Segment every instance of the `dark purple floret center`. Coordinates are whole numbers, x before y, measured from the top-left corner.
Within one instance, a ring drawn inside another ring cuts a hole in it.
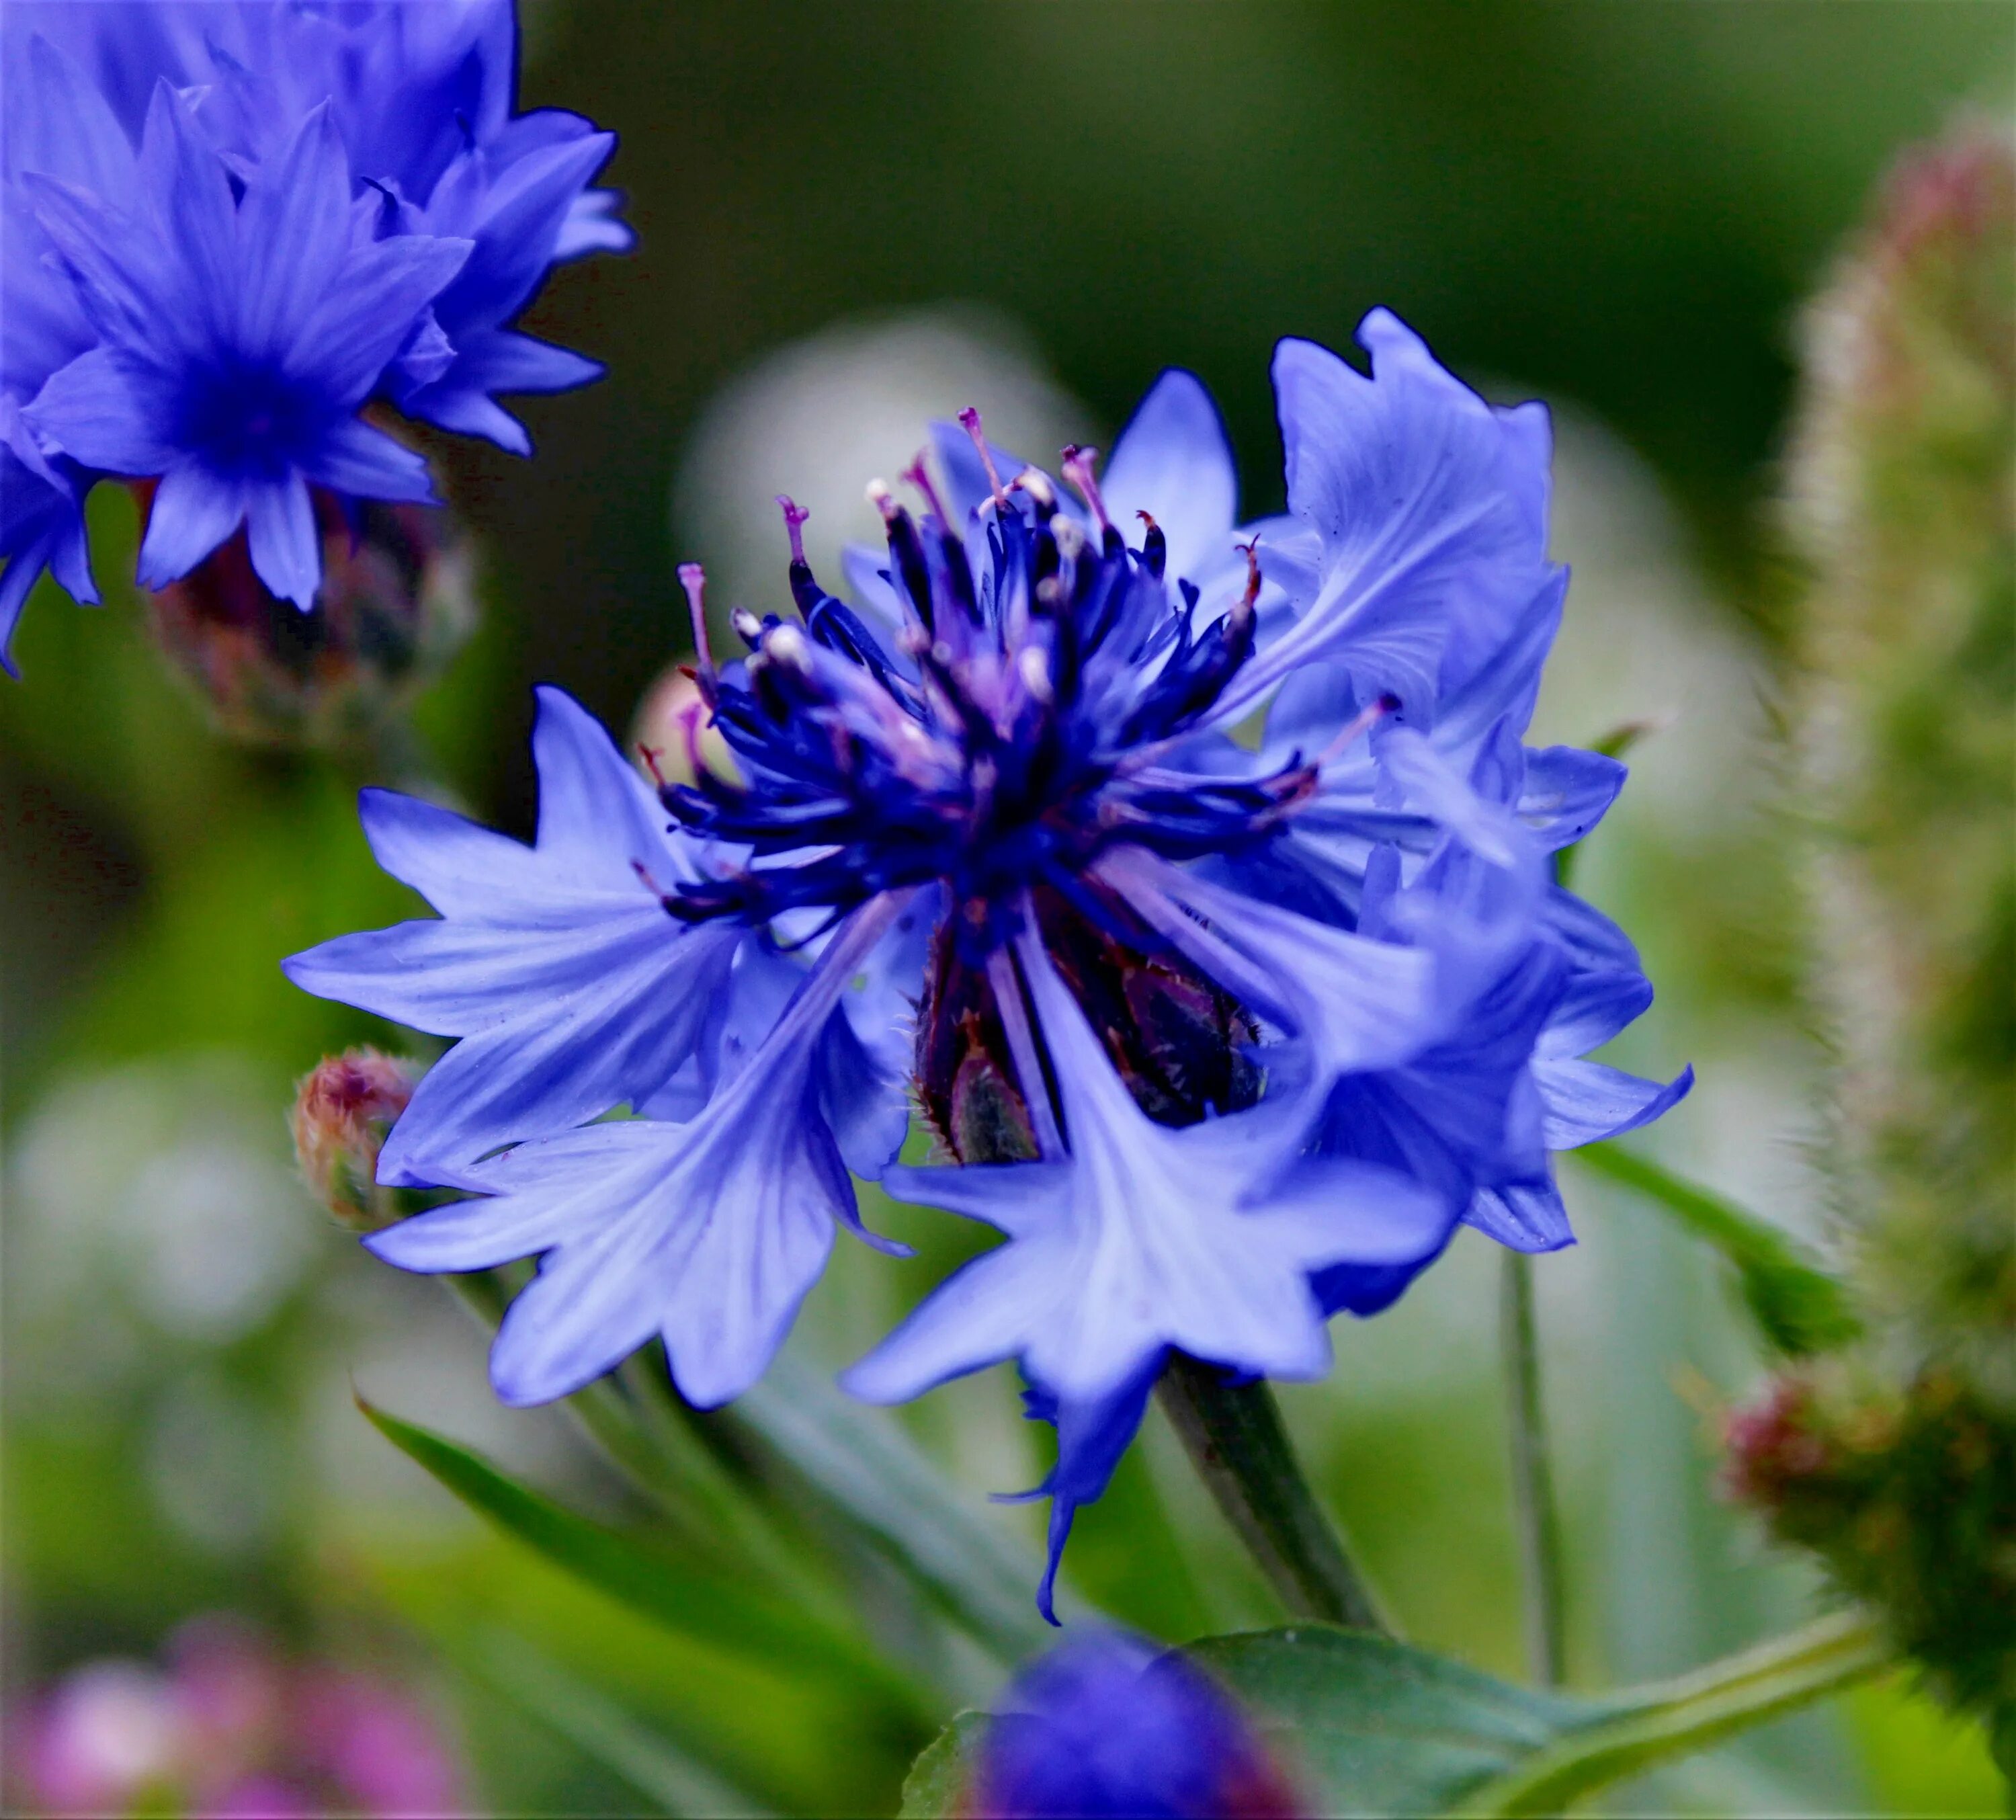
[[[1186,581],[1165,585],[1165,539],[1151,520],[1138,547],[1130,547],[1089,493],[1098,528],[1089,534],[1061,512],[1046,478],[1030,473],[981,513],[984,538],[963,539],[933,510],[920,521],[882,495],[889,559],[884,575],[904,613],[901,627],[877,629],[819,585],[798,546],[797,509],[785,503],[794,549],[789,575],[798,622],[737,614],[747,659],[699,676],[704,693],[743,774],[733,780],[707,771],[663,791],[667,807],[692,832],[747,846],[751,860],[733,874],[675,888],[666,907],[683,920],[733,914],[755,922],[808,905],[841,913],[881,892],[939,880],[947,885],[970,960],[979,961],[1013,928],[1022,894],[1038,885],[1081,899],[1087,869],[1109,847],[1132,842],[1176,860],[1229,850],[1263,835],[1301,795],[1309,777],[1303,767],[1262,778],[1207,777],[1168,768],[1168,756],[1251,655],[1259,570],[1218,617],[1200,626],[1197,591]]]
[[[196,451],[214,472],[246,480],[279,480],[297,466],[304,452],[315,444],[328,418],[327,407],[314,391],[272,365],[231,359],[197,369],[183,379],[180,420],[175,439],[180,446]]]

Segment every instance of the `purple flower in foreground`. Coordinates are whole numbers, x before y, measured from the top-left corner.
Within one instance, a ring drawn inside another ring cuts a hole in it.
[[[1271,1760],[1258,1734],[1225,1692],[1177,1655],[1156,1656],[1132,1639],[1096,1631],[1064,1645],[1021,1672],[985,1735],[968,1807],[986,1820],[1049,1820],[1069,1816],[1121,1816],[1146,1820],[1205,1820],[1218,1816],[1284,1820],[1304,1811],[1280,1767]]]
[[[379,1256],[426,1271],[542,1259],[499,1335],[492,1379],[513,1402],[565,1394],[657,1333],[689,1398],[718,1403],[761,1374],[823,1262],[837,1223],[859,1231],[851,1177],[996,1226],[1007,1241],[954,1277],[848,1377],[859,1394],[888,1400],[1011,1357],[1060,1437],[1044,1609],[1074,1509],[1102,1490],[1172,1350],[1238,1375],[1315,1375],[1327,1364],[1326,1316],[1390,1302],[1465,1220],[1528,1249],[1566,1242],[1547,1152],[1652,1115],[1679,1093],[1579,1059],[1643,1007],[1649,990],[1622,937],[1547,878],[1547,852],[1593,825],[1622,777],[1611,762],[1521,743],[1564,579],[1545,557],[1547,436],[1536,406],[1499,413],[1451,379],[1397,320],[1374,312],[1370,377],[1309,343],[1285,343],[1276,363],[1291,483],[1287,517],[1241,532],[1223,430],[1194,378],[1165,374],[1120,440],[1102,485],[1089,451],[1066,449],[1058,483],[988,443],[972,413],[909,473],[920,514],[878,487],[887,550],[848,553],[849,600],[815,577],[785,499],[794,620],[738,611],[733,661],[708,651],[697,569],[682,571],[693,607],[700,692],[733,765],[709,769],[691,729],[684,780],[650,794],[578,710],[549,691],[542,701],[540,838],[530,851],[427,807],[373,795],[365,816],[383,861],[435,903],[442,920],[334,940],[289,964],[306,987],[463,1040],[419,1090],[383,1155],[381,1178],[477,1192],[372,1238]],[[910,1087],[945,1162],[894,1170]],[[1229,734],[1264,708],[1273,719],[1258,752]]]

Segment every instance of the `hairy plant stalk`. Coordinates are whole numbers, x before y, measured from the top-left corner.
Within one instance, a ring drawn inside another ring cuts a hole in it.
[[[1558,1687],[1565,1677],[1564,1597],[1562,1552],[1548,1446],[1531,1263],[1527,1255],[1507,1251],[1501,1263],[1500,1336],[1507,1397],[1513,1512],[1522,1573],[1524,1632],[1529,1675],[1540,1686]]]
[[[1295,1455],[1271,1389],[1264,1382],[1230,1384],[1219,1368],[1175,1353],[1160,1380],[1157,1394],[1202,1479],[1291,1614],[1395,1635],[1349,1555],[1337,1530],[1317,1501]]]
[[[1896,1660],[1874,1620],[1861,1612],[1838,1613],[1672,1681],[1635,1689],[1620,1698],[1608,1714],[1539,1752],[1512,1775],[1496,1779],[1458,1811],[1476,1816],[1536,1816],[1561,1814],[1579,1797],[1630,1775],[1695,1752],[1875,1674]]]

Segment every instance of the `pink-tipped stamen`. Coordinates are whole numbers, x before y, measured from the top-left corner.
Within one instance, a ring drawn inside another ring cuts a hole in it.
[[[977,409],[970,406],[958,413],[958,419],[975,445],[989,482],[992,498],[998,513],[1005,514],[1009,508],[1010,503],[995,466],[991,450],[985,438],[981,415]]]
[[[1385,718],[1399,710],[1402,705],[1399,697],[1388,692],[1384,693],[1342,727],[1315,762],[1313,769],[1319,771],[1339,757]]]
[[[953,528],[953,522],[936,489],[927,467],[927,452],[920,450],[911,465],[900,473],[899,478],[914,488],[922,497],[928,510],[936,517],[941,526],[949,533]]]
[[[789,541],[791,563],[797,566],[806,566],[801,528],[810,516],[808,510],[797,506],[789,496],[776,496],[775,503],[782,511]]]
[[[680,564],[676,573],[687,599],[695,650],[704,670],[711,672],[714,668],[708,639],[704,603],[705,575],[704,566],[696,562]]]
[[[1065,479],[1078,492],[1103,535],[1113,528],[1098,486],[1094,470],[1099,451],[1089,447],[1070,444],[1061,451],[1061,470]]]

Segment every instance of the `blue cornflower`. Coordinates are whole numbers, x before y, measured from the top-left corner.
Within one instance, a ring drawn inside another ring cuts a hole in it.
[[[133,211],[111,207],[94,193],[37,173],[23,178],[42,225],[70,272],[99,344],[53,374],[23,415],[42,443],[91,470],[159,480],[139,560],[139,581],[157,588],[185,574],[244,523],[254,568],[273,594],[309,607],[319,582],[321,553],[308,489],[311,483],[365,498],[428,501],[433,497],[424,461],[356,414],[380,373],[470,250],[467,240],[409,236],[373,243],[355,233],[347,159],[326,106],[311,113],[276,161],[249,175],[236,198],[225,165],[197,129],[190,105],[163,81],[157,88],[142,144]]]
[[[703,698],[733,764],[710,770],[690,727],[684,780],[646,788],[563,697],[542,702],[540,838],[530,852],[439,812],[374,795],[365,814],[381,859],[437,905],[442,920],[338,939],[289,964],[303,986],[464,1040],[418,1094],[385,1151],[384,1180],[463,1186],[481,1194],[373,1237],[380,1256],[419,1270],[544,1259],[499,1335],[492,1377],[516,1402],[572,1390],[657,1332],[689,1399],[720,1402],[760,1375],[823,1261],[836,1223],[859,1230],[851,1177],[996,1226],[1007,1242],[956,1275],[848,1378],[860,1395],[893,1400],[997,1360],[1014,1359],[1060,1439],[1045,1606],[1073,1510],[1102,1490],[1172,1350],[1237,1374],[1310,1377],[1327,1364],[1326,1316],[1392,1299],[1466,1217],[1516,1244],[1559,1244],[1546,1152],[1654,1112],[1676,1093],[1578,1061],[1649,992],[1622,936],[1549,881],[1546,849],[1593,822],[1622,774],[1609,761],[1525,750],[1520,737],[1564,579],[1545,556],[1547,438],[1537,409],[1495,412],[1383,312],[1367,320],[1373,377],[1300,343],[1276,362],[1291,482],[1287,517],[1242,530],[1222,427],[1194,378],[1166,374],[1121,438],[1102,483],[1089,451],[1066,449],[1060,472],[1078,497],[989,443],[972,413],[909,472],[920,515],[877,485],[887,549],[848,553],[848,601],[815,578],[787,499],[793,619],[737,611],[733,661],[711,654],[698,569],[686,569]],[[909,1092],[949,1166],[895,1169]],[[1295,705],[1256,752],[1231,730],[1280,699]]]
[[[597,377],[599,365],[510,328],[555,262],[629,244],[611,193],[589,187],[615,142],[563,110],[513,114],[517,28],[509,0],[413,6],[389,0],[337,8],[266,0],[237,3],[23,4],[5,22],[6,108],[0,177],[5,308],[0,321],[0,657],[23,599],[45,565],[79,599],[94,599],[83,550],[82,496],[104,474],[158,481],[139,578],[155,587],[178,578],[244,522],[254,568],[271,591],[308,607],[319,577],[320,542],[307,488],[346,499],[431,499],[421,460],[357,420],[371,400],[527,453],[526,435],[493,395],[566,389]]]
[[[987,1730],[963,1810],[992,1820],[1057,1820],[1067,1816],[1126,1816],[1138,1820],[1204,1820],[1219,1815],[1284,1820],[1304,1811],[1280,1768],[1270,1757],[1258,1732],[1221,1688],[1178,1656],[1156,1654],[1132,1638],[1096,1631],[1069,1642],[1021,1671]]]

